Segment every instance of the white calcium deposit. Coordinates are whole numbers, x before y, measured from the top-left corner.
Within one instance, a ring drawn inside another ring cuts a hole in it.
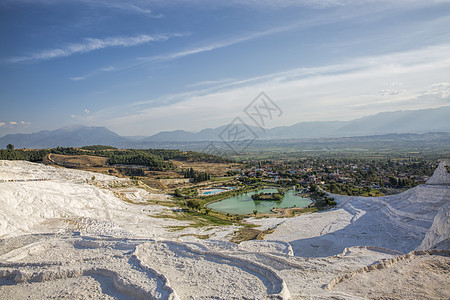
[[[129,181],[110,176],[70,169],[58,168],[20,161],[0,161],[0,299],[45,299],[49,298],[80,299],[222,299],[238,298],[259,299],[267,298],[290,299],[358,299],[375,298],[404,299],[446,299],[450,298],[449,217],[450,185],[449,160],[443,160],[428,182],[398,195],[382,197],[348,197],[335,195],[339,206],[332,210],[290,218],[251,219],[247,220],[264,228],[277,228],[262,241],[249,241],[238,244],[228,242],[237,226],[209,227],[205,228],[187,227],[182,230],[173,230],[174,226],[188,226],[188,222],[160,217],[172,213],[169,208],[150,203],[146,200],[170,201],[170,196],[151,193],[133,186]],[[210,235],[208,240],[195,239],[195,235]]]

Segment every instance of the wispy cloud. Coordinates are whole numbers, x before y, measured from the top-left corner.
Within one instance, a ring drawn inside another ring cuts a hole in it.
[[[298,23],[290,25],[278,27],[263,31],[250,33],[245,35],[241,35],[217,41],[206,44],[202,46],[194,47],[183,50],[162,55],[138,58],[138,62],[127,65],[117,66],[115,67],[111,66],[104,68],[97,69],[84,75],[70,77],[71,80],[75,81],[84,80],[100,73],[115,71],[121,71],[143,66],[152,63],[162,62],[180,59],[184,57],[214,50],[222,48],[268,35],[292,29],[299,25]],[[183,34],[176,33],[170,36],[183,36]]]
[[[272,28],[262,31],[253,32],[245,34],[241,34],[236,36],[208,43],[204,45],[196,47],[188,48],[184,50],[171,53],[163,55],[156,56],[144,57],[140,58],[141,62],[145,64],[145,63],[157,61],[157,62],[168,61],[182,58],[188,56],[211,51],[241,43],[262,37],[294,29],[302,25],[310,25],[313,23],[310,21],[306,22],[302,21],[303,22],[298,22],[285,26],[281,26]]]
[[[130,12],[134,13],[143,14],[149,17],[154,18],[162,18],[163,14],[160,13],[156,14],[150,9],[137,4],[138,3],[132,3],[132,1],[125,2],[123,1],[111,1],[89,0],[78,0],[88,5],[93,6],[100,6],[120,11],[121,12]]]
[[[30,54],[30,55],[14,57],[9,59],[9,63],[17,63],[29,61],[35,61],[48,60],[57,58],[66,57],[77,54],[86,53],[93,51],[111,47],[130,47],[145,44],[150,42],[163,41],[169,39],[170,35],[158,35],[154,36],[146,35],[140,35],[132,37],[111,37],[103,39],[91,38],[87,38],[81,43],[73,43],[63,46],[65,47],[44,50]]]
[[[222,84],[229,83],[235,81],[232,79],[228,78],[229,79],[210,80],[197,82],[192,84],[188,85],[189,88],[196,88],[206,86],[216,86],[220,84]]]
[[[273,126],[287,125],[302,121],[351,119],[383,111],[428,108],[450,105],[449,83],[443,80],[450,70],[450,44],[435,46],[385,55],[356,58],[346,63],[312,68],[300,68],[227,83],[220,83],[204,89],[161,97],[144,101],[132,103],[121,107],[112,107],[88,116],[89,121],[105,124],[115,130],[125,132],[128,127],[143,134],[150,134],[147,128],[157,128],[161,130],[170,130],[179,129],[182,124],[192,124],[187,130],[197,130],[202,128],[220,126],[233,119],[261,91],[265,91],[285,112],[283,119]]]
[[[128,0],[130,1],[112,0],[68,0],[64,1],[58,0],[3,0],[0,5],[14,5],[18,3],[38,5],[63,5],[71,2],[80,4],[85,5],[90,7],[103,8],[117,11],[121,13],[132,13],[144,15],[153,18],[162,18],[163,14],[159,13],[155,13],[152,9],[148,8],[149,4],[141,1],[136,1]]]
[[[70,116],[71,119],[79,119],[84,118],[80,115],[72,114]],[[85,116],[89,115],[92,112],[89,109],[85,108],[84,111],[83,110]]]
[[[11,121],[7,122],[0,122],[0,127],[5,127],[12,128],[20,126],[27,126],[31,124],[31,122],[25,121]]]
[[[76,76],[68,78],[73,81],[79,81],[87,79],[99,73],[108,72],[114,71],[116,68],[112,66],[107,67],[101,68],[100,68],[89,73],[81,76]]]

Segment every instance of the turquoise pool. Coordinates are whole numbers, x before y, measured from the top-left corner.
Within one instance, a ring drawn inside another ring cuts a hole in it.
[[[301,207],[305,207],[312,203],[310,199],[303,198],[295,195],[293,190],[288,190],[281,201],[255,201],[251,199],[251,195],[262,192],[267,193],[273,193],[278,191],[275,189],[262,189],[257,191],[238,195],[216,202],[210,204],[206,207],[219,211],[232,214],[252,214],[255,209],[260,213],[272,213],[271,208],[278,208]]]
[[[226,191],[225,189],[212,189],[207,191],[206,191],[201,194],[203,195],[211,195]]]

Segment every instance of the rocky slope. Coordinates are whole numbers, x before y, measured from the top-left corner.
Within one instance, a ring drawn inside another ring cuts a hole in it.
[[[95,174],[96,180],[92,181],[93,173],[22,162],[0,161],[0,179],[9,181],[0,184],[0,299],[47,298],[80,299],[193,299],[265,298],[288,299],[362,299],[382,297],[392,299],[449,299],[450,252],[448,248],[450,187],[448,183],[447,161],[442,161],[429,182],[398,195],[376,198],[352,197],[337,197],[339,205],[333,210],[286,219],[261,219],[252,221],[266,228],[278,226],[264,241],[248,241],[238,245],[227,241],[236,227],[188,228],[175,232],[172,226],[185,226],[189,223],[171,219],[155,218],[160,213],[169,214],[170,210],[161,206],[146,204],[148,199],[170,200],[167,196],[151,194],[110,176]],[[208,233],[212,238],[200,241],[193,236]],[[416,248],[424,250],[408,253]]]

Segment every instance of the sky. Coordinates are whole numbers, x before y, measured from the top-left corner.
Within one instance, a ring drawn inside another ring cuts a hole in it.
[[[75,125],[104,126],[124,136],[149,136],[158,132],[182,129],[193,132],[228,124],[237,118],[246,124],[255,125],[247,113],[249,106],[257,106],[262,91],[279,111],[263,125],[269,128],[308,121],[349,120],[388,111],[434,108],[450,105],[450,0],[260,0],[224,1],[216,0],[126,1],[104,0],[1,0],[0,8],[0,136],[12,133],[29,133]]]

